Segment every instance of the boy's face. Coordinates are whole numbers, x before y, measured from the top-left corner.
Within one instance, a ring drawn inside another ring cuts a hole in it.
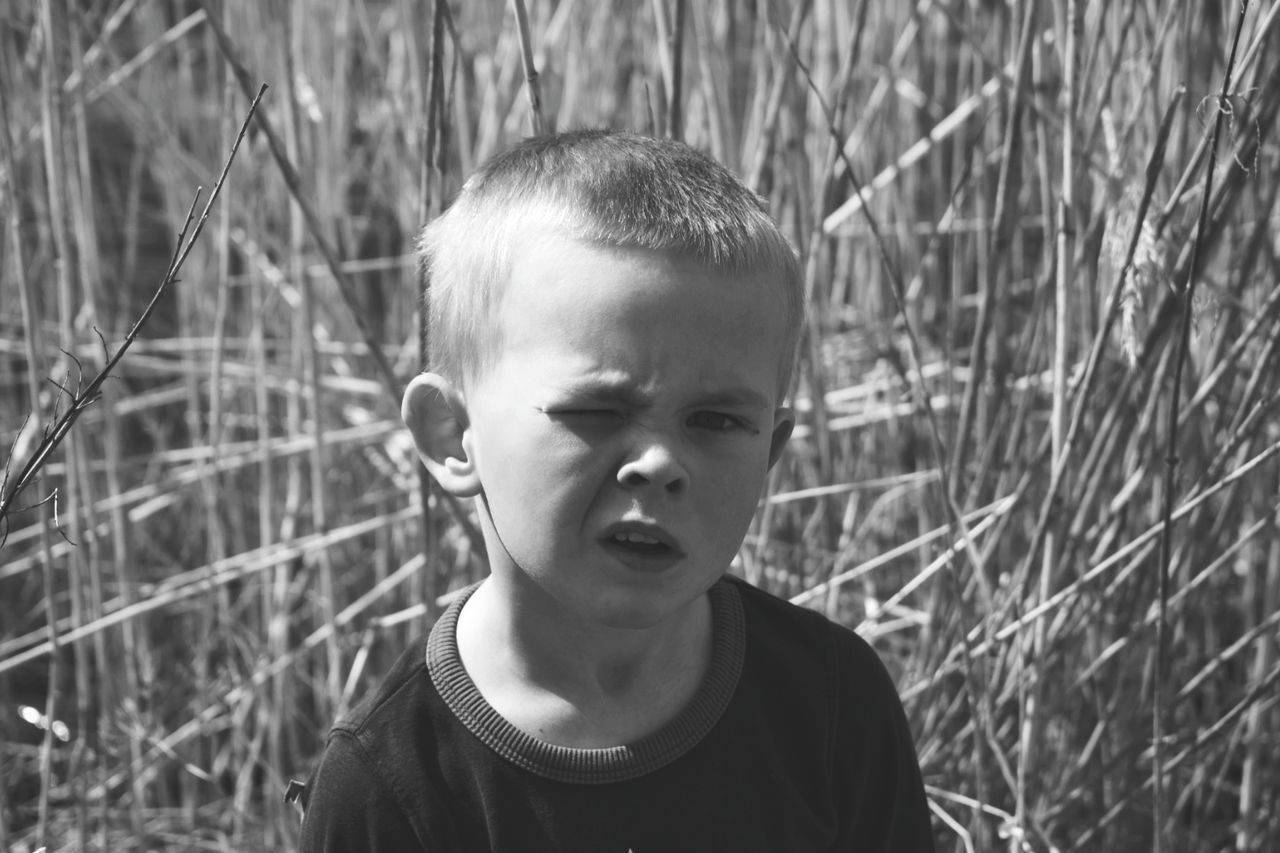
[[[493,571],[527,594],[521,604],[545,607],[562,618],[620,628],[656,625],[697,599],[728,567],[744,537],[767,475],[791,431],[793,414],[780,406],[778,382],[784,351],[784,315],[776,283],[760,277],[730,276],[651,251],[597,247],[571,239],[541,234],[521,244],[496,319],[498,356],[465,394],[466,428],[461,441],[477,473],[489,513],[484,529]]]

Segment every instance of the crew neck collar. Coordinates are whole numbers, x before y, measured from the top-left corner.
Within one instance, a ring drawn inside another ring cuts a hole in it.
[[[731,700],[741,674],[745,652],[745,620],[739,592],[731,582],[722,578],[708,591],[712,616],[712,649],[706,676],[690,703],[677,716],[656,731],[630,744],[598,749],[580,749],[549,744],[518,729],[494,710],[481,694],[462,664],[456,637],[457,620],[463,606],[480,583],[467,588],[444,612],[429,635],[426,653],[429,676],[448,707],[472,734],[495,752],[522,769],[556,781],[583,784],[605,784],[637,778],[672,763],[698,744],[718,722]]]

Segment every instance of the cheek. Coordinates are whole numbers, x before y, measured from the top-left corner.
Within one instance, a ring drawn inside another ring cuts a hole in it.
[[[704,474],[704,481],[712,510],[744,526],[748,523],[757,506],[762,489],[766,469],[763,463],[757,464],[753,458],[750,462],[739,460],[737,465],[720,467]]]
[[[725,513],[732,516],[734,520],[744,531],[758,507],[768,473],[768,449],[766,444],[757,452],[753,452],[746,458],[740,458],[735,465],[727,466],[717,479],[716,491]]]
[[[769,441],[767,437],[760,435],[733,446],[727,446],[705,454],[702,462],[703,476],[715,484],[717,488],[751,492],[752,499],[757,498],[768,472]]]
[[[479,444],[481,477],[492,500],[502,502],[505,509],[524,515],[548,516],[567,511],[570,504],[584,501],[585,484],[600,480],[599,455],[580,439],[561,430],[547,429],[545,423],[534,419],[510,419],[497,437]]]

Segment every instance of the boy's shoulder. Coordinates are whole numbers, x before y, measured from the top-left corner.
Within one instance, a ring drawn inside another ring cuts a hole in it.
[[[301,849],[378,850],[422,849],[433,830],[419,819],[424,803],[429,803],[433,811],[445,813],[443,801],[424,775],[414,769],[415,756],[430,754],[440,734],[428,720],[431,706],[430,683],[426,676],[425,635],[406,647],[375,689],[369,693],[349,712],[342,715],[329,731],[324,752],[300,798],[304,808]]]
[[[430,701],[426,659],[427,634],[423,633],[411,642],[400,654],[391,668],[381,679],[376,688],[366,695],[347,713],[342,715],[333,725],[330,737],[335,733],[341,733],[363,742],[374,738],[399,725],[409,725],[420,718],[425,705]]]
[[[749,641],[754,637],[757,645],[767,643],[774,647],[772,654],[795,658],[794,665],[802,670],[825,669],[831,674],[850,674],[869,675],[879,680],[891,682],[889,675],[878,655],[866,640],[849,628],[833,621],[817,611],[794,604],[740,578],[726,575],[724,579],[736,589],[743,606]]]
[[[796,605],[732,576],[727,580],[738,591],[744,610],[746,629],[746,650],[743,673],[744,682],[760,693],[759,706],[784,717],[792,727],[802,718],[814,736],[826,737],[829,750],[843,740],[845,747],[859,754],[883,736],[910,745],[910,737],[896,685],[883,661],[867,641],[850,628],[833,621],[820,612]]]
[[[757,698],[752,702],[773,724],[767,727],[779,753],[810,756],[808,764],[798,760],[796,778],[820,775],[829,786],[814,796],[833,796],[836,810],[846,810],[850,819],[841,825],[842,843],[833,849],[932,851],[929,816],[910,727],[890,673],[871,645],[854,631],[813,610],[803,608],[734,578],[730,580],[742,601],[748,628],[744,687]]]

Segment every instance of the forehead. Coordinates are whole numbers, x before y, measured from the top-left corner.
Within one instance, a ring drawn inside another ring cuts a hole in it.
[[[686,252],[612,244],[594,239],[590,226],[576,226],[571,220],[527,226],[511,237],[504,291],[510,291],[514,285],[537,284],[519,296],[527,306],[551,298],[553,288],[589,291],[602,282],[640,297],[660,291],[672,303],[688,295],[693,300],[714,291],[720,314],[738,309],[766,306],[772,311],[781,311],[787,304],[785,274],[781,270],[745,269],[709,263]],[[780,325],[787,325],[784,313],[775,318]],[[678,284],[678,287],[664,289],[665,284]],[[587,238],[575,232],[586,232]]]
[[[766,273],[722,270],[684,255],[657,250],[603,245],[557,234],[535,232],[517,240],[498,314],[505,320],[515,320],[550,309],[557,311],[571,309],[563,319],[571,320],[576,316],[597,323],[625,323],[658,314],[708,327],[758,333],[785,327],[783,288]]]
[[[651,250],[600,246],[560,235],[539,234],[520,240],[513,254],[510,275],[497,314],[500,352],[545,361],[553,347],[563,356],[574,353],[580,360],[632,365],[644,373],[748,372],[766,365],[772,382],[782,361],[787,322],[781,285],[766,275],[721,271],[684,257]]]

